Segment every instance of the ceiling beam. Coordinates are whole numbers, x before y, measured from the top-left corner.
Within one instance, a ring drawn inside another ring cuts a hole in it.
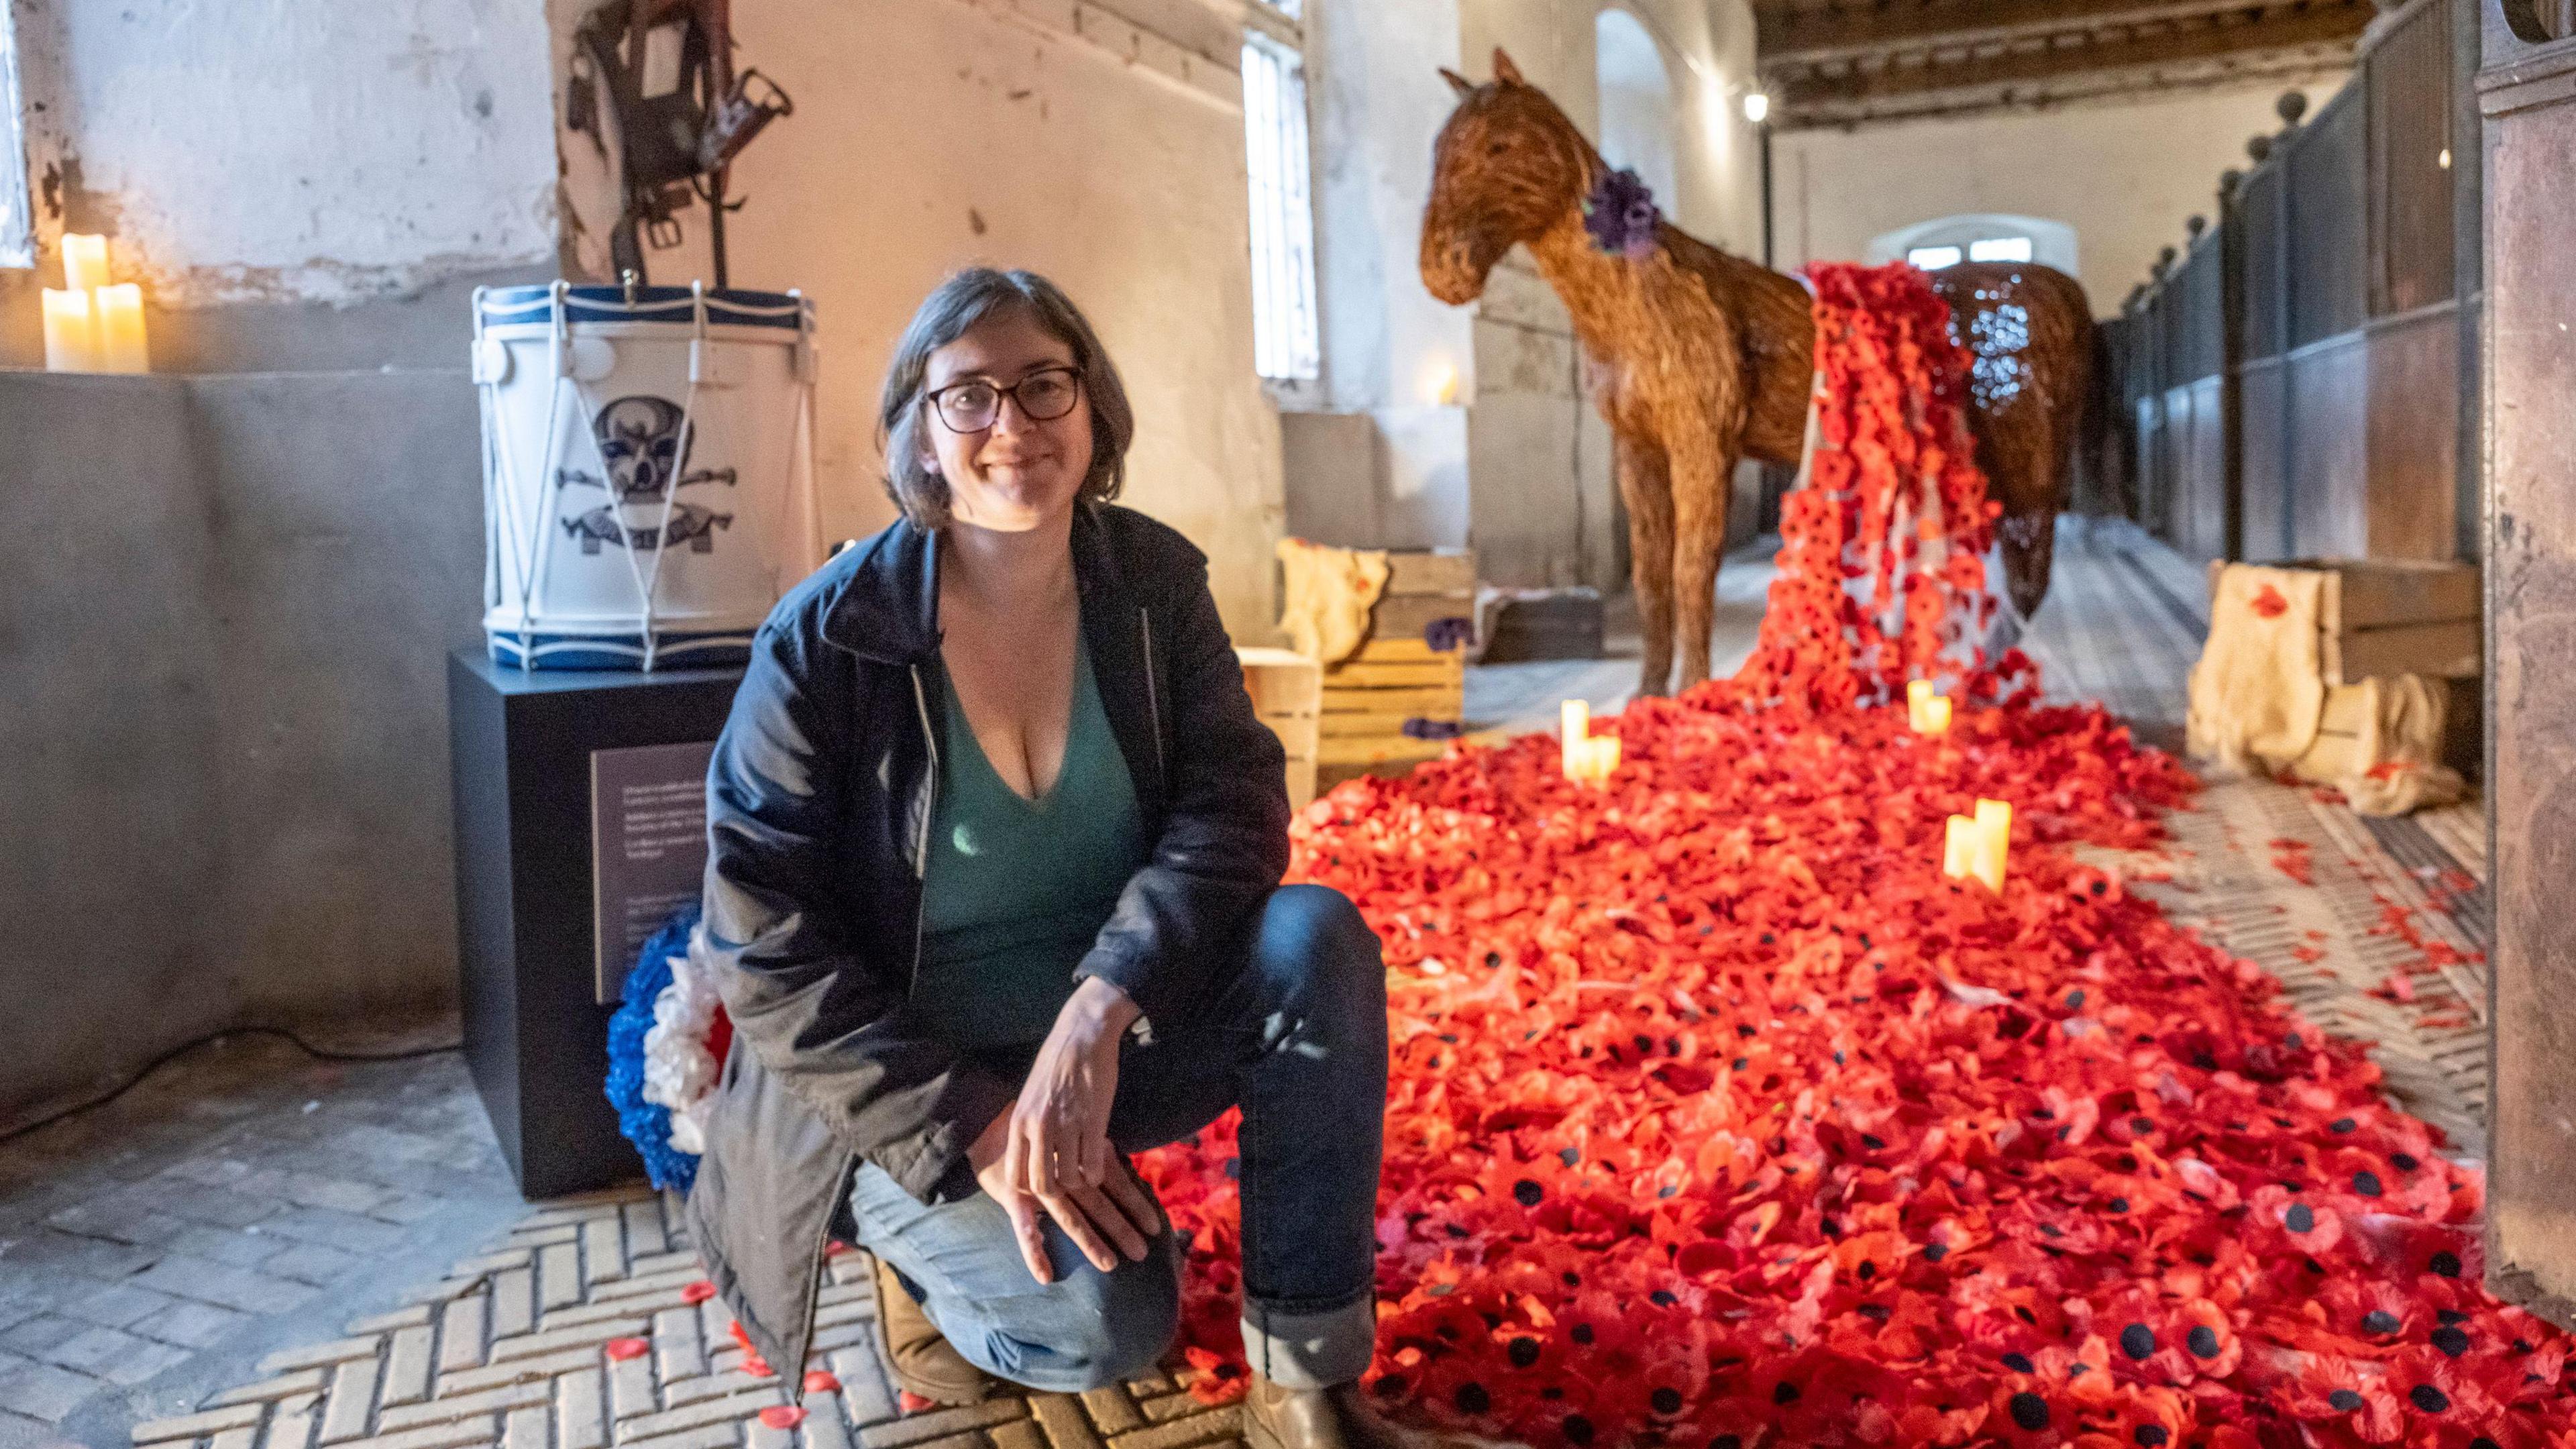
[[[2040,82],[2025,81],[1935,88],[1884,100],[1810,102],[1793,110],[1776,104],[1771,114],[1775,131],[1840,128],[1938,118],[1953,118],[2005,110],[2028,111],[2084,102],[2141,95],[2170,96],[2201,90],[2271,82],[2286,86],[2308,86],[2340,73],[2352,63],[2348,49],[2330,46],[2273,51],[2244,51],[2201,61],[2168,63],[2146,70],[2084,72]]]
[[[2166,22],[2186,22],[2265,8],[2262,0],[2020,0],[1911,0],[1876,8],[1821,10],[1764,8],[1757,14],[1757,56],[1766,73],[1877,55],[1994,44]],[[2333,0],[2316,8],[2356,10],[2366,22],[2371,8],[2366,0]]]
[[[1891,63],[1785,77],[1769,85],[1783,125],[1813,124],[1823,111],[1917,111],[1923,107],[1903,103],[1937,93],[2022,86],[2045,91],[2049,83],[2112,72],[2151,74],[2159,66],[2203,64],[2247,52],[2297,52],[2339,46],[2346,52],[2369,23],[2369,7],[2333,6],[2237,24],[2207,22],[2130,32],[2122,38],[2062,44],[2025,44],[1987,55]]]

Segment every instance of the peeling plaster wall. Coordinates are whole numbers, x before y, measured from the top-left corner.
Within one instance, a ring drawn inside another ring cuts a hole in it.
[[[370,4],[267,0],[211,5],[198,0],[15,0],[39,225],[49,250],[62,229],[108,232],[116,265],[165,307],[284,301],[346,302],[411,292],[453,276],[544,259],[554,247],[546,37],[538,0],[370,0]]]
[[[1176,526],[1208,553],[1219,606],[1238,641],[1267,642],[1275,628],[1272,550],[1282,522],[1279,426],[1253,362],[1239,30],[1198,0],[1123,0],[1118,7],[995,0],[764,0],[735,9],[742,59],[778,80],[797,108],[744,153],[733,187],[749,203],[728,221],[728,246],[735,285],[802,289],[816,298],[825,349],[817,468],[829,536],[859,536],[892,520],[874,434],[879,390],[894,341],[924,296],[947,274],[970,263],[1029,268],[1052,277],[1084,309],[1122,373],[1138,420],[1123,501]],[[688,244],[647,258],[656,282],[710,275],[700,210],[683,215]],[[578,194],[589,138],[564,136],[569,215],[596,217],[596,200]],[[603,232],[584,220],[566,239],[577,269],[604,267]],[[556,24],[566,33],[578,6],[556,0]]]
[[[1787,132],[1774,137],[1777,240],[1784,269],[1813,260],[1859,260],[1873,237],[1912,224],[1961,213],[2009,212],[2063,221],[2076,229],[2083,281],[2097,315],[2115,315],[2124,296],[2146,278],[2160,248],[2183,243],[2185,218],[2196,213],[2216,220],[2218,178],[2228,168],[2246,169],[2246,139],[2280,128],[2273,104],[2287,86],[2266,85],[1949,120],[1928,120],[1862,128]],[[2340,83],[2337,76],[2304,87],[2312,103],[2322,103]]]
[[[112,1083],[197,1034],[249,1023],[293,1024],[325,1042],[415,1025],[441,1036],[456,993],[442,653],[477,638],[481,530],[475,395],[463,369],[471,285],[551,274],[554,172],[545,30],[538,0],[13,0],[42,251],[37,268],[0,270],[0,368],[41,365],[37,286],[60,284],[58,238],[65,229],[106,232],[119,274],[146,287],[156,377],[0,372],[0,433],[11,438],[10,499],[46,522],[0,554],[14,585],[0,616],[0,743],[17,767],[0,774],[0,908],[80,928],[0,948],[0,980],[36,1044],[0,1067],[0,1119]]]

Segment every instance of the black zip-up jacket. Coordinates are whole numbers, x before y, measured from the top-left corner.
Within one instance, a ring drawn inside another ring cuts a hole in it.
[[[705,911],[720,993],[736,1031],[707,1119],[707,1148],[688,1202],[691,1230],[715,1284],[792,1403],[812,1336],[814,1301],[833,1213],[863,1158],[925,1203],[973,1191],[965,1150],[1016,1097],[1019,1084],[991,1076],[927,1031],[906,1003],[919,949],[921,889],[942,742],[935,534],[903,521],[848,550],[786,596],[763,625],[709,770]],[[1208,586],[1205,556],[1172,529],[1124,508],[1083,504],[1071,530],[1083,639],[1153,847],[1074,975],[1110,980],[1135,1000],[1148,1023],[1181,1019],[1205,993],[1209,968],[1282,877],[1287,855],[1283,748],[1256,716]]]

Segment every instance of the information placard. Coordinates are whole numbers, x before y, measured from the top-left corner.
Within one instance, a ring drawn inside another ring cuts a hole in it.
[[[626,974],[642,944],[676,908],[698,896],[706,859],[705,782],[713,741],[592,751],[591,782],[596,1000],[604,1005],[619,1000]]]

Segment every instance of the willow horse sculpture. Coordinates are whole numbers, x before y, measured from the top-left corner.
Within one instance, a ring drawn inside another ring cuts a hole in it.
[[[1683,689],[1708,677],[1715,588],[1735,464],[1744,456],[1790,463],[1800,459],[1814,368],[1814,326],[1808,294],[1798,280],[1729,254],[1655,218],[1624,251],[1604,251],[1586,225],[1585,203],[1610,170],[1565,114],[1497,49],[1494,81],[1480,86],[1442,71],[1463,99],[1436,141],[1433,191],[1424,219],[1419,267],[1430,292],[1454,306],[1481,296],[1489,271],[1514,244],[1525,244],[1570,313],[1583,356],[1585,387],[1614,434],[1619,484],[1630,515],[1633,573],[1643,637],[1642,691],[1658,695],[1671,686],[1676,641]],[[1997,531],[2010,600],[2023,620],[2037,609],[2047,589],[2056,514],[2064,504],[2092,372],[2093,322],[2079,283],[2036,264],[1969,264],[1932,273],[1932,285],[1953,310],[1952,332],[1975,356],[1969,412],[1979,462],[2004,510]]]

